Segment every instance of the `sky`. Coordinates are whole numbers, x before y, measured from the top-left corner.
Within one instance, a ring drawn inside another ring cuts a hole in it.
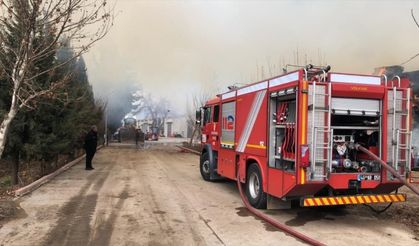
[[[410,13],[413,8],[419,20],[419,1],[237,1],[173,1],[111,0],[115,2],[115,23],[107,36],[93,47],[85,56],[89,78],[96,96],[104,98],[112,98],[113,92],[129,86],[140,87],[157,98],[163,97],[169,100],[173,111],[184,112],[191,97],[204,92],[216,94],[227,90],[227,86],[235,84],[244,84],[281,74],[284,64],[309,63],[331,66],[334,72],[362,73],[371,74],[375,67],[400,64],[419,52],[419,29],[415,24]],[[406,70],[419,70],[419,57],[406,65]],[[114,98],[111,100],[123,100],[123,98]]]

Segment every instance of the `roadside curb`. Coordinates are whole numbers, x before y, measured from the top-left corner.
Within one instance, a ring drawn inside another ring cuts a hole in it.
[[[47,183],[60,174],[69,169],[73,166],[75,165],[85,158],[85,154],[83,154],[83,155],[66,164],[52,173],[42,177],[39,179],[23,187],[22,187],[15,191],[15,196],[16,198],[21,197],[37,189],[44,184]],[[98,151],[100,149],[104,146],[102,145],[97,148]]]
[[[180,146],[175,146],[186,152],[192,153],[198,155],[202,154],[200,152],[186,147]]]

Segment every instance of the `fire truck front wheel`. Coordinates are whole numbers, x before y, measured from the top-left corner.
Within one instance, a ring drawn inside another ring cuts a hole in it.
[[[209,155],[206,151],[203,155],[202,153],[200,164],[200,172],[203,179],[207,181],[210,181],[210,164]]]
[[[264,209],[266,208],[267,200],[267,195],[263,190],[262,184],[263,184],[261,173],[259,167],[256,163],[252,163],[249,167],[247,171],[246,193],[249,203],[254,207],[260,209]]]

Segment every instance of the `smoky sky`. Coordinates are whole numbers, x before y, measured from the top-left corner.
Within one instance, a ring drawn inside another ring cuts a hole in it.
[[[119,0],[116,4],[116,16],[115,23],[110,33],[85,55],[89,77],[96,95],[103,97],[122,87],[131,86],[139,86],[156,97],[164,97],[171,101],[172,110],[185,111],[189,95],[203,91],[224,92],[227,86],[237,83],[248,83],[282,73],[282,67],[288,63],[300,63],[328,64],[332,66],[332,71],[370,74],[377,66],[400,64],[419,51],[419,28],[415,26],[410,14],[410,9],[414,9],[419,19],[419,1],[158,1]],[[419,58],[406,65],[406,70],[419,70]]]

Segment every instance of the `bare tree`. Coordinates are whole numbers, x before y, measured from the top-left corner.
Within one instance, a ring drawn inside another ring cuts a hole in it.
[[[151,120],[151,127],[156,129],[159,134],[163,128],[168,116],[170,111],[169,106],[169,101],[163,98],[158,101],[154,100],[151,94],[145,95],[142,89],[138,88],[132,95],[133,98],[132,105],[133,108],[129,114],[134,115],[141,115],[147,120]]]
[[[152,127],[157,129],[158,134],[160,134],[160,132],[163,128],[168,116],[168,115],[170,111],[169,107],[169,103],[166,99],[162,98],[157,102],[154,101],[150,95],[149,95],[147,99],[145,100],[144,107],[152,121]]]
[[[162,97],[159,101],[155,101],[151,94],[144,95],[142,90],[138,89],[137,91],[133,93],[133,100],[132,104],[133,108],[129,114],[133,115],[137,115],[142,113],[145,118],[151,121],[151,127],[156,128],[158,133],[162,130],[167,119],[168,115],[170,111],[169,106],[169,101],[163,98]]]
[[[112,7],[107,6],[107,0],[1,0],[0,5],[0,54],[1,58],[0,68],[11,83],[10,92],[11,98],[10,107],[7,113],[1,117],[0,132],[0,158],[4,150],[11,123],[19,111],[26,108],[33,109],[43,97],[59,97],[60,90],[67,81],[70,75],[63,76],[59,79],[54,80],[54,73],[60,68],[71,62],[84,53],[107,34],[113,22]],[[74,52],[73,56],[64,61],[56,62],[51,66],[44,68],[38,66],[42,61],[56,55],[58,49],[63,46],[63,42],[71,41]],[[48,83],[34,83],[38,79],[47,76],[52,80]],[[10,42],[10,35],[15,35],[15,40]]]
[[[201,92],[193,94],[191,97],[192,103],[187,105],[192,105],[192,108],[190,107],[187,108],[187,122],[188,126],[192,128],[192,133],[191,137],[189,141],[189,145],[192,145],[193,139],[194,141],[195,136],[199,136],[201,135],[201,131],[200,126],[196,124],[195,113],[198,110],[205,105],[206,102],[210,99],[212,95],[207,91],[201,91]]]

